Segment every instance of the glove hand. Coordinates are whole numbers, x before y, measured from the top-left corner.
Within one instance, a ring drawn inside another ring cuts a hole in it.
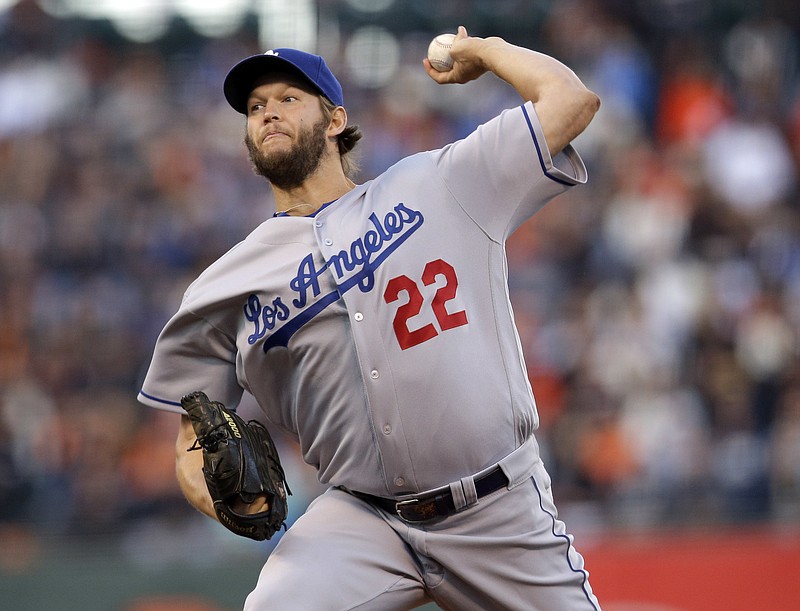
[[[270,539],[284,524],[288,512],[287,497],[291,492],[287,485],[276,447],[266,428],[257,421],[246,422],[232,410],[227,409],[222,403],[209,400],[204,393],[197,391],[182,397],[181,404],[188,415],[197,438],[190,450],[202,449],[204,478],[218,519],[224,526],[236,534],[257,540]]]
[[[269,509],[269,498],[265,495],[258,495],[252,502],[246,502],[240,498],[231,500],[231,509],[236,513],[244,515],[251,515],[270,510]]]

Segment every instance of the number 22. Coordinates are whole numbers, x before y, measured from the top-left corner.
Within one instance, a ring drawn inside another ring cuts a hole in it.
[[[383,296],[386,303],[390,304],[398,300],[401,292],[405,291],[409,300],[398,308],[393,321],[393,327],[401,349],[405,350],[429,340],[439,334],[432,322],[412,331],[408,327],[408,321],[420,313],[424,302],[424,298],[416,282],[407,276],[402,275],[389,280]],[[458,286],[458,279],[454,268],[442,259],[437,259],[426,264],[422,276],[422,281],[425,286],[433,285],[439,275],[445,278],[445,284],[438,288],[431,303],[431,307],[441,330],[444,331],[468,324],[467,316],[464,310],[452,313],[447,311],[446,303],[455,297]]]

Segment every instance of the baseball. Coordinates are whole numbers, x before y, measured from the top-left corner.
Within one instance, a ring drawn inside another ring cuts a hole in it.
[[[432,40],[428,48],[427,56],[433,68],[439,71],[446,71],[451,69],[453,65],[453,61],[450,55],[450,49],[455,38],[455,34],[445,33],[437,36]]]

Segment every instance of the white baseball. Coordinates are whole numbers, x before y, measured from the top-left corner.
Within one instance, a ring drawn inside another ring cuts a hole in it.
[[[453,65],[453,60],[450,55],[450,49],[455,38],[455,34],[445,33],[437,36],[432,40],[428,48],[427,56],[433,68],[439,71],[446,71],[451,69]]]

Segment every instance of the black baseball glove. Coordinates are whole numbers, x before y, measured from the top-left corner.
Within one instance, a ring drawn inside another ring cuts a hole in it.
[[[203,472],[217,517],[222,524],[236,534],[260,541],[271,538],[285,523],[288,509],[287,497],[290,493],[275,445],[267,429],[260,423],[254,420],[247,422],[220,402],[212,401],[202,392],[196,391],[183,397],[181,403],[192,423],[197,440],[189,450],[203,449]],[[262,494],[267,497],[268,509],[254,514],[244,514],[234,508],[238,505],[251,503]]]

